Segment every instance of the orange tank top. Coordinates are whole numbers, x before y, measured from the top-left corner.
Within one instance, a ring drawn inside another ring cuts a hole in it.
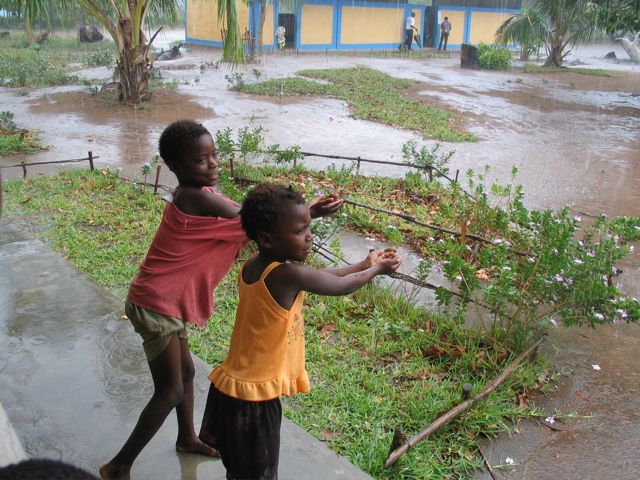
[[[246,284],[242,278],[243,265],[238,277],[239,289],[239,303],[228,356],[208,377],[219,391],[234,398],[250,401],[261,401],[273,399],[283,395],[288,396],[301,392],[305,393],[310,391],[309,379],[305,367],[305,348],[304,325],[302,312],[304,295],[303,291],[299,292],[290,310],[284,309],[273,299],[264,282],[269,273],[282,263],[274,262],[265,269],[258,281],[252,284]]]

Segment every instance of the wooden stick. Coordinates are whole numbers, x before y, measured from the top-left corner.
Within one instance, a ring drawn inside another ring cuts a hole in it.
[[[394,464],[402,455],[416,444],[428,436],[450,420],[454,418],[467,409],[472,405],[488,395],[505,381],[508,376],[518,364],[532,352],[546,337],[545,335],[528,348],[520,355],[494,380],[489,382],[488,386],[481,392],[470,399],[460,404],[436,420],[428,427],[413,437],[400,447],[390,454],[384,465],[385,470]]]
[[[462,233],[457,231],[438,226],[438,225],[426,223],[418,220],[414,217],[407,214],[394,212],[390,210],[365,204],[364,204],[343,198],[345,204],[349,204],[390,215],[399,217],[416,224],[435,230],[452,235],[460,237]],[[465,233],[465,237],[475,240],[491,244],[494,244],[493,240],[477,235],[469,233]],[[524,256],[529,255],[529,253],[517,250],[507,246],[508,250],[516,254]]]
[[[157,166],[156,177],[154,187],[154,193],[157,193],[159,185],[160,175],[163,163],[159,163]]]

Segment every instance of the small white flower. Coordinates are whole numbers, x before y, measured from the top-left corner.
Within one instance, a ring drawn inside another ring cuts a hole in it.
[[[574,219],[575,220],[579,222],[582,221],[581,217],[579,216],[575,216]]]
[[[514,459],[513,459],[509,457],[508,456],[505,460],[505,463],[511,465],[515,464],[514,463]]]
[[[579,264],[583,264],[584,262],[582,260],[578,259],[574,259],[574,263]]]
[[[555,418],[552,416],[550,416],[546,418],[546,419],[544,420],[550,424],[556,423],[555,422]]]
[[[601,370],[601,367],[599,365],[595,364],[591,366],[594,368],[592,369],[597,370]]]

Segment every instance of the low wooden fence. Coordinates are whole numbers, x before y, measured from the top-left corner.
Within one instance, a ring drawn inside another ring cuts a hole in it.
[[[88,161],[92,171],[95,170],[94,160],[100,157],[94,156],[93,155],[92,151],[88,151],[88,156],[85,158],[53,161],[35,162],[29,163],[22,161],[17,164],[0,166],[0,219],[2,215],[2,190],[3,192],[2,183],[2,170],[8,168],[21,168],[23,172],[23,178],[26,178],[28,174],[28,167],[39,165],[61,164],[72,163],[76,163]]]

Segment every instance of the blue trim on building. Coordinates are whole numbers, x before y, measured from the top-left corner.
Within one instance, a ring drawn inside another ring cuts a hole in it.
[[[335,1],[331,0],[309,0],[303,5],[299,5],[296,12],[296,22],[297,26],[295,40],[295,48],[301,50],[337,49],[337,39],[339,30],[337,30],[338,22],[338,13],[340,9]],[[305,5],[321,5],[333,7],[333,28],[331,33],[332,43],[324,44],[302,45],[301,42],[301,27],[302,11]]]
[[[421,18],[424,19],[426,8],[422,5],[405,4],[401,6],[396,3],[383,3],[360,1],[338,0],[337,2],[332,0],[309,0],[304,5],[323,5],[333,7],[333,28],[331,33],[332,43],[324,44],[302,45],[300,40],[301,28],[296,30],[295,47],[301,50],[318,50],[323,49],[346,50],[396,49],[399,43],[404,42],[404,34],[398,42],[384,43],[354,44],[344,44],[340,42],[340,33],[342,29],[342,11],[343,7],[358,7],[387,8],[396,10],[401,9],[405,11],[400,29],[404,33],[404,22],[412,10],[417,10],[421,11]],[[299,26],[304,6],[299,6],[297,12],[297,21]],[[424,38],[423,32],[420,32],[421,43]]]

